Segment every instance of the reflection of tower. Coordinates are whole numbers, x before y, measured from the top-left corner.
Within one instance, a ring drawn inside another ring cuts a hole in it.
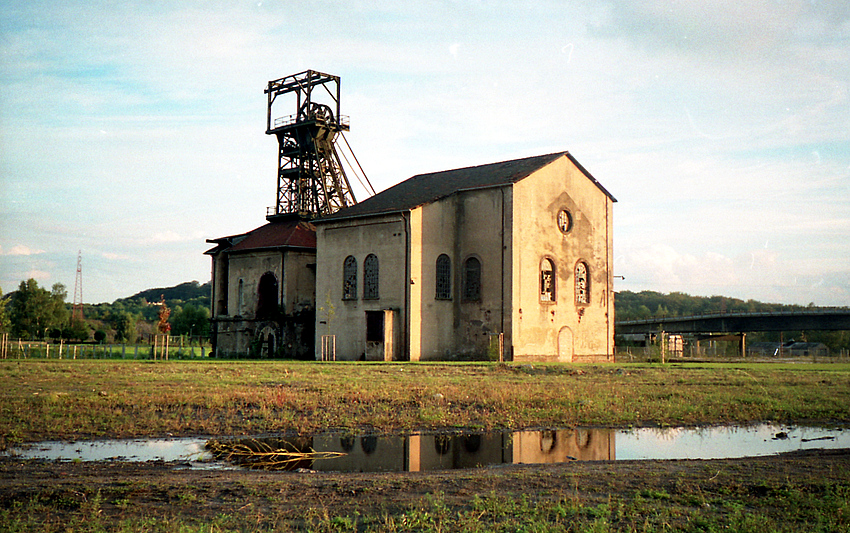
[[[349,129],[348,118],[340,114],[340,77],[309,70],[269,82],[265,92],[268,96],[267,133],[277,135],[279,146],[279,157],[276,206],[267,213],[267,218],[283,215],[295,214],[305,218],[312,218],[333,213],[342,208],[353,205],[356,201],[341,164],[335,143],[337,136]],[[272,120],[272,107],[278,97],[283,96],[291,101],[294,97],[295,113]]]
[[[81,251],[78,251],[78,253],[76,273],[74,295],[72,305],[72,322],[78,320],[83,320],[82,293],[82,282],[81,259]]]

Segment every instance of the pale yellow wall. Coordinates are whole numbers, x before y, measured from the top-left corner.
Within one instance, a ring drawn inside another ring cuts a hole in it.
[[[411,360],[436,360],[462,356],[486,356],[492,335],[505,331],[509,334],[510,312],[510,234],[503,234],[503,220],[506,229],[511,225],[511,192],[509,188],[490,188],[476,191],[463,191],[444,199],[413,210],[411,215],[413,240],[411,250],[413,268],[411,302]],[[477,301],[464,301],[462,279],[464,262],[473,255],[481,262],[481,299]],[[452,276],[451,300],[436,300],[436,260],[443,253],[451,258]]]
[[[454,307],[457,301],[456,280],[452,280],[452,300],[436,300],[436,259],[442,254],[448,255],[452,262],[452,273],[456,273],[457,261],[455,254],[456,233],[455,228],[455,215],[456,197],[451,197],[440,202],[436,202],[413,210],[411,214],[412,239],[411,254],[412,274],[411,299],[410,356],[412,360],[426,360],[445,359],[453,354],[455,349],[454,334]]]
[[[610,199],[564,156],[515,185],[514,217],[517,222],[514,228],[515,251],[513,261],[515,272],[513,294],[517,303],[513,311],[513,347],[515,360],[536,359],[570,360],[584,357],[607,358],[613,351],[613,307],[611,299],[611,280],[609,268],[612,263],[612,203]],[[540,263],[545,258],[550,258],[556,266],[556,301],[551,303],[540,302]],[[575,306],[574,269],[578,261],[585,261],[589,266],[591,303],[586,306]],[[562,234],[557,225],[557,215],[561,208],[566,208],[573,215],[573,229],[567,234]],[[559,334],[563,330],[565,340],[571,338],[574,352],[572,359],[563,348],[559,358]]]
[[[458,230],[456,255],[457,259],[456,279],[459,298],[457,310],[458,327],[456,331],[457,350],[460,355],[485,355],[490,341],[490,336],[502,332],[503,324],[507,325],[510,319],[511,298],[510,289],[511,270],[509,250],[502,247],[510,241],[510,216],[511,192],[509,188],[503,187],[462,193],[458,195],[457,217],[456,222]],[[466,302],[460,294],[463,264],[466,259],[474,255],[481,260],[481,300],[477,302]]]
[[[407,224],[400,215],[387,216],[317,224],[317,259],[316,300],[317,310],[316,341],[317,359],[321,357],[321,339],[323,335],[336,335],[336,355],[338,360],[357,360],[365,351],[366,325],[366,311],[394,309],[394,326],[395,358],[406,357],[405,347],[400,344],[406,333],[403,329],[405,309],[405,289],[409,282],[406,278]],[[363,300],[363,261],[369,253],[375,254],[379,261],[379,300]],[[357,300],[342,300],[343,267],[344,260],[350,254],[358,260]]]

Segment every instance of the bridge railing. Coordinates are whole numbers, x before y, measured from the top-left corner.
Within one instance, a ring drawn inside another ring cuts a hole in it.
[[[841,315],[850,313],[850,308],[842,307],[818,307],[818,308],[789,311],[757,312],[717,312],[705,313],[697,315],[667,316],[655,317],[646,319],[628,320],[618,320],[614,324],[631,325],[651,324],[663,322],[687,321],[714,318],[748,318],[771,317],[814,316]]]

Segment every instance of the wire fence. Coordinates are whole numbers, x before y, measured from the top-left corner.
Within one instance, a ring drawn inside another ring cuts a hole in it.
[[[833,351],[798,354],[785,350],[780,353],[768,354],[747,350],[745,355],[741,355],[740,351],[731,350],[727,351],[703,347],[698,350],[694,347],[686,347],[680,352],[662,351],[661,347],[656,345],[649,346],[624,346],[615,348],[615,362],[677,362],[700,361],[733,362],[778,362],[819,363],[850,363],[850,350],[842,349]]]
[[[131,359],[141,360],[164,359],[197,359],[208,358],[211,353],[210,347],[204,344],[196,345],[187,343],[183,337],[169,337],[166,345],[158,344],[136,344],[114,343],[104,344],[33,341],[18,339],[10,339],[7,334],[0,334],[0,359]]]

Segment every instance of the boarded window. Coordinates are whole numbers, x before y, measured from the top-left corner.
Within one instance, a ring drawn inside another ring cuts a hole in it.
[[[377,256],[373,254],[369,254],[365,259],[363,264],[364,272],[364,286],[363,299],[379,299],[379,264]]]
[[[553,263],[550,259],[544,258],[541,263],[540,272],[540,300],[544,302],[555,302],[555,269]]]
[[[590,301],[590,290],[587,264],[583,262],[576,263],[575,272],[575,300],[576,304],[587,305]]]
[[[357,261],[353,256],[349,256],[344,260],[343,275],[343,300],[353,300],[357,298]]]
[[[469,301],[476,301],[481,299],[481,263],[477,258],[471,257],[466,260],[464,264],[463,289],[464,300]]]
[[[447,300],[451,299],[451,260],[448,255],[442,254],[437,258],[436,265],[436,293],[435,298],[438,299]]]

